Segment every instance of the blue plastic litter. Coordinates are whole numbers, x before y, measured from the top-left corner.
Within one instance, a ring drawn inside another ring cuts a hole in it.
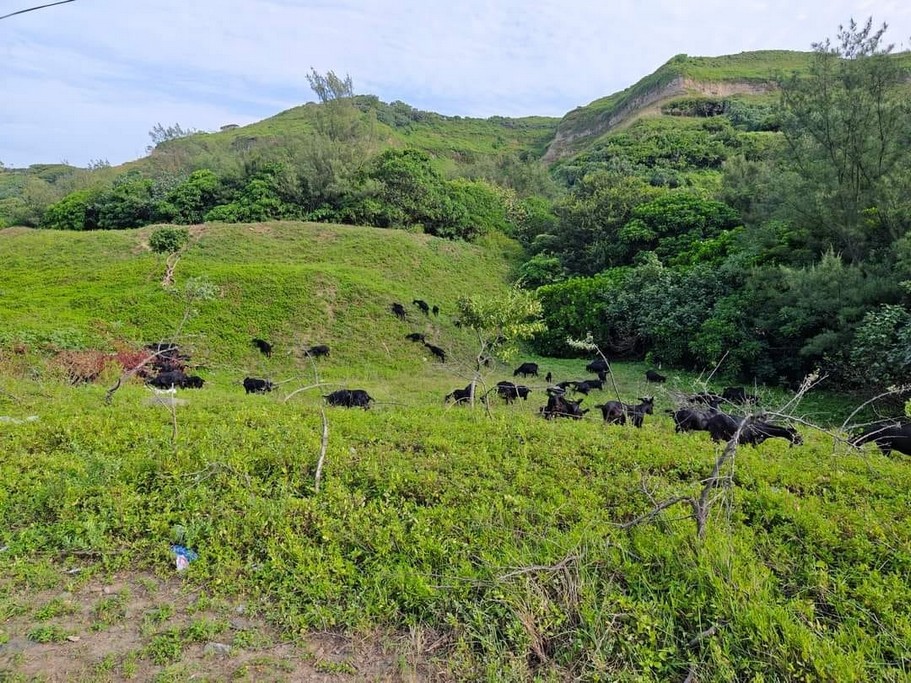
[[[176,558],[176,568],[178,572],[185,570],[189,565],[189,563],[197,559],[199,554],[181,545],[171,545],[170,547]]]

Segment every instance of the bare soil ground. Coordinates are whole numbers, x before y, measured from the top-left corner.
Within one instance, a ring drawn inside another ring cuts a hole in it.
[[[165,579],[148,573],[123,573],[112,576],[62,580],[59,587],[32,591],[0,578],[0,681],[81,681],[92,682],[125,681],[418,681],[438,679],[421,651],[421,637],[373,635],[356,639],[335,634],[310,634],[291,643],[267,622],[253,603],[212,598],[177,575]]]

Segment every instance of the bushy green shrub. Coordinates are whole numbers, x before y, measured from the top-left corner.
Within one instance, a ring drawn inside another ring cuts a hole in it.
[[[866,314],[855,334],[850,353],[851,366],[859,384],[879,388],[906,383],[911,375],[911,313],[905,306],[885,304]]]
[[[189,240],[189,232],[186,228],[164,227],[153,231],[149,239],[149,243],[152,250],[157,253],[171,253],[179,251]]]
[[[97,203],[100,194],[94,190],[81,190],[72,193],[47,208],[44,214],[41,224],[42,228],[62,230],[90,230],[99,228]]]

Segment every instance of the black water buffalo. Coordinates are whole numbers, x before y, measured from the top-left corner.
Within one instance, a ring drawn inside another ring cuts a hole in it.
[[[438,305],[433,305],[432,310],[434,316],[438,316],[440,312],[440,309]]]
[[[271,357],[273,348],[270,343],[262,339],[254,338],[251,343],[256,348],[264,355],[267,357]]]
[[[415,299],[412,303],[418,307],[424,314],[429,316],[430,308],[428,304],[424,301],[419,299]]]
[[[582,410],[580,406],[582,399],[575,401],[570,400],[563,395],[559,394],[551,394],[546,405],[541,408],[541,414],[547,419],[552,419],[555,417],[562,417],[576,419],[580,419],[589,411],[588,409]]]
[[[747,393],[743,387],[726,387],[721,394],[722,399],[731,403],[743,405],[749,403],[755,404],[758,403],[758,399],[755,395]]]
[[[446,359],[446,355],[444,350],[442,348],[426,342],[424,342],[424,346],[436,357],[442,362],[445,363]]]
[[[399,303],[393,303],[390,308],[391,312],[397,317],[402,320],[406,319],[407,315],[406,311],[403,305]]]
[[[471,397],[471,391],[472,387],[470,383],[463,389],[455,389],[445,397],[444,402],[445,404],[452,400],[456,403],[462,403],[470,401]]]
[[[606,360],[602,358],[598,358],[586,365],[586,371],[597,374],[604,372],[606,373],[609,368],[608,364]]]
[[[652,369],[648,369],[645,374],[647,381],[657,383],[662,383],[666,382],[666,377],[660,374],[656,371]]]
[[[706,410],[701,410],[690,408],[679,408],[679,409],[666,411],[672,418],[675,424],[675,431],[679,433],[685,431],[707,431],[707,425],[708,421],[715,413],[714,409]]]
[[[513,377],[520,375],[526,377],[530,375],[534,376],[538,376],[538,372],[539,368],[538,364],[530,362],[523,362],[513,373]]]
[[[866,443],[873,442],[878,446],[883,454],[888,456],[894,450],[907,455],[911,455],[911,422],[900,422],[898,423],[880,423],[866,429],[851,441],[852,445],[858,447]]]
[[[269,380],[249,377],[246,377],[243,381],[243,385],[247,394],[254,393],[267,393],[272,391],[277,386]]]
[[[202,388],[204,384],[204,380],[200,377],[195,375],[186,376],[186,377],[182,388],[193,389]]]
[[[167,371],[158,373],[158,376],[153,378],[148,381],[149,386],[153,386],[157,389],[171,389],[175,387],[186,388],[188,378],[182,370],[169,370]]]
[[[313,358],[326,356],[327,358],[330,354],[330,347],[326,345],[316,345],[311,347],[305,351],[305,355]]]
[[[324,396],[329,406],[352,408],[358,407],[367,410],[374,399],[364,390],[357,389],[353,390],[345,389],[341,389]]]
[[[189,356],[181,354],[178,344],[170,342],[160,342],[153,344],[149,344],[145,346],[146,350],[153,354],[148,363],[150,367],[160,373],[174,371],[184,371],[186,367],[186,363],[189,359]]]
[[[760,420],[749,420],[744,424],[745,418],[734,416],[725,413],[717,412],[707,420],[706,428],[715,442],[730,441],[740,428],[739,444],[747,444],[755,447],[771,438],[783,438],[789,441],[792,446],[802,444],[803,440],[799,433],[792,427],[784,427]]]
[[[413,342],[418,342],[425,343],[426,341],[424,333],[413,332],[405,336],[406,339]]]
[[[553,377],[552,372],[548,371],[548,372],[545,377],[545,381],[548,383],[552,383]]]
[[[603,381],[599,379],[590,379],[588,380],[584,380],[573,382],[572,383],[574,390],[579,393],[587,394],[594,389],[603,390]]]
[[[517,385],[508,381],[501,381],[497,383],[497,392],[501,397],[505,399],[506,403],[510,403],[517,398],[521,397],[523,400],[527,400],[528,396],[531,391],[527,386],[521,385]]]
[[[651,396],[644,398],[640,398],[640,403],[636,405],[626,404],[619,401],[608,401],[601,405],[594,406],[601,409],[604,421],[610,424],[626,424],[627,417],[636,428],[641,428],[646,414],[653,414],[654,400]]]

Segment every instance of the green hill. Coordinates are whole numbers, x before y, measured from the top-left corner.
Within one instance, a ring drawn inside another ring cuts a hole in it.
[[[643,116],[660,114],[663,106],[680,99],[703,96],[718,99],[734,98],[743,101],[764,103],[775,97],[777,78],[806,73],[815,53],[778,50],[765,50],[713,57],[697,57],[681,54],[672,58],[658,69],[624,90],[593,101],[566,114],[560,122],[544,157],[547,161],[554,161],[586,150],[606,134]],[[894,59],[906,66],[911,65],[911,52],[894,54]]]
[[[14,655],[24,646],[53,649],[75,619],[89,624],[74,637],[88,639],[118,623],[142,645],[130,654],[114,650],[104,672],[128,678],[138,662],[161,679],[189,673],[182,657],[217,636],[238,652],[256,651],[257,641],[228,609],[212,621],[182,621],[165,605],[148,605],[143,595],[103,595],[83,612],[67,598],[93,577],[174,573],[169,544],[179,541],[200,554],[184,574],[185,591],[195,586],[243,601],[302,643],[314,631],[344,632],[401,655],[402,676],[432,672],[455,680],[678,680],[697,669],[701,679],[901,680],[909,657],[910,468],[904,459],[850,450],[801,424],[806,444],[792,448],[779,439],[739,451],[714,491],[704,538],[698,537],[686,502],[629,531],[618,525],[651,511],[658,501],[697,497],[721,450],[704,434],[677,434],[665,410],[698,384],[690,374],[670,372],[667,384],[645,385],[640,364],[617,365],[616,378],[623,399],[655,393],[658,407],[642,428],[603,425],[597,408],[577,422],[541,420],[544,382],[531,377],[532,397],[509,406],[495,400],[490,411],[442,405],[442,395],[465,382],[473,339],[451,319],[458,295],[504,292],[516,246],[499,237],[471,245],[398,231],[316,224],[270,223],[193,227],[193,240],[176,266],[175,293],[202,283],[213,298],[196,300],[179,338],[206,380],[204,389],[177,392],[182,404],[169,412],[137,381],[126,384],[107,405],[103,394],[119,372],[111,368],[95,383],[71,387],[50,359],[57,350],[172,338],[186,310],[181,298],[161,286],[165,262],[147,249],[148,229],[84,233],[10,229],[0,232],[0,542],[6,570],[0,576],[0,673],[25,676],[31,659]],[[328,409],[324,433],[318,394],[340,386],[366,388],[378,401],[371,411]],[[330,344],[332,355],[317,362],[324,385],[290,396],[312,382],[312,367],[299,351],[314,342]],[[269,396],[245,395],[238,381],[246,374],[291,380]],[[585,376],[581,360],[536,359],[559,380]],[[422,330],[452,356],[442,365],[402,336]],[[440,317],[425,317],[409,302],[417,297],[442,306]],[[253,335],[270,339],[276,352],[267,359],[249,345]],[[323,671],[359,679],[348,662],[326,661]],[[786,405],[789,395],[762,391],[763,409]],[[387,310],[392,300],[407,304],[409,320],[402,323]],[[486,380],[512,379],[511,366],[495,364]],[[822,404],[802,403],[798,414],[817,421]],[[584,400],[588,407],[614,396],[610,388]],[[321,447],[326,455],[319,491],[314,484]]]
[[[446,347],[462,343],[464,335],[452,325],[458,297],[482,290],[491,293],[504,290],[510,264],[503,253],[515,256],[516,247],[508,240],[495,238],[483,247],[398,231],[321,224],[274,223],[251,225],[206,225],[192,228],[193,239],[176,268],[178,283],[196,278],[212,284],[218,293],[212,300],[198,305],[198,312],[183,329],[195,354],[219,365],[242,359],[260,361],[250,344],[251,337],[269,338],[285,358],[312,344],[329,344],[340,363],[350,368],[391,364],[390,371],[412,371],[426,363],[413,345],[402,344],[402,336],[417,329]],[[172,336],[185,310],[179,296],[160,286],[165,270],[164,258],[151,252],[146,241],[152,228],[139,230],[81,233],[11,229],[0,231],[0,288],[4,303],[0,312],[0,344],[23,344],[31,348],[110,347],[116,341],[149,342]],[[417,298],[439,305],[443,315],[426,318],[410,303]],[[410,310],[408,323],[397,321],[388,310],[393,301],[403,302]]]

